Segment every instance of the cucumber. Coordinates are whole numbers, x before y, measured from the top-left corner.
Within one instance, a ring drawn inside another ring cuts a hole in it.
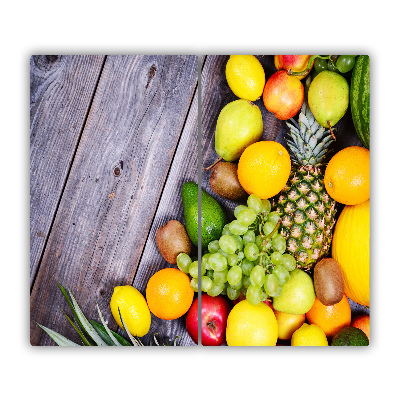
[[[357,57],[352,73],[350,89],[350,104],[352,117],[356,132],[363,145],[368,149],[370,145],[370,60],[368,55],[361,55]]]

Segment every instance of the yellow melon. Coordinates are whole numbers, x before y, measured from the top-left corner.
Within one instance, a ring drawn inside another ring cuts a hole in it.
[[[338,219],[334,232],[332,243],[332,256],[339,264],[343,272],[345,285],[345,293],[350,299],[359,304],[369,307],[370,303],[370,294],[369,271],[370,267],[369,263],[370,251],[370,200],[364,201],[366,202],[351,206],[345,206]]]

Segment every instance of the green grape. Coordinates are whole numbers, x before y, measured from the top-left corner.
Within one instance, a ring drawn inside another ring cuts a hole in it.
[[[239,253],[243,248],[244,244],[242,238],[238,235],[231,235],[235,240],[236,241],[237,249],[238,251],[239,249]]]
[[[237,245],[235,239],[231,236],[226,235],[222,235],[219,240],[219,244],[220,248],[221,249],[225,252],[229,254],[234,254],[237,248]]]
[[[239,213],[243,210],[248,208],[244,205],[240,205],[236,207],[234,211],[234,215],[236,219],[237,218]]]
[[[289,274],[288,270],[286,270],[283,266],[279,265],[276,265],[273,270],[273,275],[275,275],[277,277],[279,285],[283,285],[288,282],[290,277]]]
[[[204,265],[202,261],[200,264],[202,265],[200,265],[201,271],[201,276],[204,276],[206,273],[207,269],[205,263]]]
[[[242,277],[242,269],[238,266],[233,266],[228,272],[227,276],[227,280],[229,284],[233,286],[239,284],[240,281],[241,283]]]
[[[271,297],[277,298],[276,297],[280,296],[280,295],[282,292],[282,286],[279,286],[279,287],[275,295]]]
[[[328,66],[328,70],[331,71],[335,72],[339,72],[339,71],[335,65],[331,60],[328,60],[327,62]]]
[[[212,280],[207,276],[202,276],[201,279],[201,290],[204,292],[206,292],[211,288],[212,284]]]
[[[336,66],[340,73],[346,73],[352,70],[355,64],[355,56],[353,55],[340,55],[337,60],[336,62]]]
[[[263,209],[263,204],[261,200],[257,195],[253,194],[252,194],[248,197],[247,202],[248,207],[257,213],[261,213]]]
[[[240,290],[232,288],[231,286],[228,286],[227,291],[227,296],[231,301],[235,300],[239,297],[240,293]]]
[[[281,265],[286,269],[289,271],[293,271],[296,267],[296,261],[294,257],[290,254],[287,253],[282,255],[282,260]]]
[[[208,262],[209,257],[211,254],[212,253],[207,253],[203,255],[201,261],[202,267],[204,264],[205,269],[207,270],[211,268]]]
[[[225,252],[221,249],[219,249],[218,252],[220,254],[227,259],[229,256],[229,254]]]
[[[257,245],[254,243],[249,243],[245,245],[244,250],[244,254],[247,260],[248,259],[250,261],[255,261],[259,253],[259,249]]]
[[[230,285],[232,288],[236,290],[240,290],[243,284],[241,279],[238,284],[234,285]]]
[[[213,297],[215,297],[221,294],[224,289],[224,284],[218,283],[214,281],[213,280],[211,288],[207,291],[207,294]]]
[[[263,226],[263,234],[267,236],[271,234],[275,228],[276,224],[274,224],[271,222],[266,222]],[[276,233],[272,236],[274,237],[276,234]]]
[[[274,228],[277,224],[280,218],[279,213],[275,211],[268,214],[267,218],[267,222],[271,222],[274,226]]]
[[[189,274],[194,278],[198,278],[198,261],[194,261],[190,264],[189,269]]]
[[[243,243],[245,244],[250,243],[254,243],[255,241],[255,235],[254,231],[248,230],[243,236]]]
[[[256,286],[251,285],[247,288],[246,297],[247,300],[250,304],[255,305],[256,305],[260,303],[262,298],[262,290],[260,287],[256,287]]]
[[[274,251],[271,256],[271,260],[274,265],[280,265],[282,262],[283,257],[281,253],[277,251]]]
[[[212,269],[208,269],[210,270],[207,270],[206,275],[207,276],[212,280],[213,280],[213,276],[214,272]]]
[[[265,279],[265,272],[263,268],[259,265],[256,265],[251,272],[250,276],[250,280],[252,285],[257,287],[261,287],[264,283]]]
[[[250,277],[248,276],[243,276],[242,281],[242,287],[245,287],[247,289],[251,284]]]
[[[328,69],[328,65],[326,60],[324,59],[316,58],[314,61],[314,69],[319,73],[323,71]]]
[[[227,260],[222,254],[218,253],[213,253],[215,254],[211,254],[208,261],[209,261],[209,264],[214,271],[221,271],[227,268]]]
[[[264,289],[267,295],[273,297],[277,292],[279,287],[279,283],[277,277],[273,274],[267,274],[265,278],[264,285]]]
[[[244,259],[245,258],[244,253],[243,251],[239,251],[239,253],[237,254],[240,261]]]
[[[229,223],[225,225],[222,231],[221,235],[229,235],[227,236],[231,235],[231,232],[229,228]]]
[[[272,246],[274,250],[279,252],[283,254],[285,252],[286,248],[286,241],[284,237],[280,235],[278,235],[272,239]]]
[[[251,272],[254,267],[254,264],[250,261],[246,259],[244,259],[241,266],[242,272],[244,275],[249,276]]]
[[[219,250],[220,246],[219,247],[219,242],[218,240],[214,240],[210,242],[208,246],[208,251],[211,253],[215,253]]]
[[[237,265],[239,262],[240,261],[238,255],[236,254],[230,254],[228,257],[228,265],[233,266]]]
[[[238,216],[237,219],[241,224],[248,227],[249,226],[254,222],[257,216],[256,212],[253,210],[249,208],[248,208],[241,211]]]
[[[233,235],[243,235],[247,232],[248,228],[248,227],[244,225],[240,222],[238,220],[234,220],[229,224],[229,228]]]
[[[180,253],[177,257],[177,265],[180,270],[185,273],[189,273],[189,268],[192,262],[192,261],[189,255],[185,253]]]
[[[264,290],[262,290],[262,294],[261,301],[264,301],[268,299],[268,295],[266,294]]]
[[[245,286],[243,286],[240,288],[240,292],[244,295],[246,295],[247,289]]]
[[[225,282],[223,288],[222,293],[221,291],[221,295],[225,295],[226,297],[227,293],[227,289],[229,285],[227,282]]]
[[[227,282],[228,268],[225,269],[221,271],[214,271],[214,276],[213,274],[214,280],[214,282],[216,282],[220,284]]]
[[[259,235],[255,237],[255,244],[258,245],[256,246],[260,248],[261,247],[262,239],[260,235]]]
[[[196,292],[198,292],[198,279],[194,278],[192,278],[190,282],[190,287]]]
[[[264,214],[265,212],[265,215],[268,215],[271,209],[271,204],[269,200],[267,199],[263,199],[262,202],[263,208],[262,210]]]

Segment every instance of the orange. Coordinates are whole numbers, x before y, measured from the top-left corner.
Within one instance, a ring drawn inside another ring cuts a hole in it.
[[[345,294],[341,301],[331,306],[326,306],[322,304],[318,298],[316,298],[312,307],[306,314],[307,320],[312,324],[318,325],[324,332],[328,338],[332,337],[344,327],[350,326],[351,320],[351,310],[349,302]]]
[[[146,290],[146,298],[150,311],[157,317],[164,320],[171,320],[179,318],[188,311],[193,301],[194,296],[194,292],[190,285],[190,280],[187,274],[175,268],[165,268],[157,272],[149,279]]]
[[[262,199],[268,199],[276,195],[283,189],[289,178],[291,167],[290,157],[287,151],[280,143],[273,141],[259,141],[247,147],[242,154],[239,160],[238,167],[238,178],[241,185],[248,194],[255,194]]]
[[[370,198],[370,152],[365,148],[357,146],[352,146],[344,149],[335,154],[329,162],[325,174],[324,181],[326,190],[331,197],[338,202],[347,205],[355,205],[364,202]]]
[[[370,316],[368,315],[357,315],[351,322],[351,326],[354,327],[361,329],[367,336],[369,340],[370,338]]]

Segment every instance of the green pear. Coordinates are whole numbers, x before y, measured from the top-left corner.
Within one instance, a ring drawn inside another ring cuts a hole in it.
[[[258,106],[246,100],[240,99],[227,104],[220,112],[217,122],[215,134],[215,149],[218,155],[224,160],[229,162],[237,160],[246,148],[250,145],[260,140],[263,130],[262,114]]]
[[[288,282],[282,286],[282,291],[280,295],[273,299],[273,308],[278,311],[290,314],[295,314],[297,315],[304,314],[310,310],[314,302],[316,297],[312,278],[307,273],[300,269],[294,269],[290,274],[290,278]]]
[[[326,128],[332,128],[345,114],[349,104],[349,86],[345,78],[341,75],[335,72],[326,70],[319,73],[312,81],[308,90],[308,101],[310,109],[315,118],[320,125]]]

